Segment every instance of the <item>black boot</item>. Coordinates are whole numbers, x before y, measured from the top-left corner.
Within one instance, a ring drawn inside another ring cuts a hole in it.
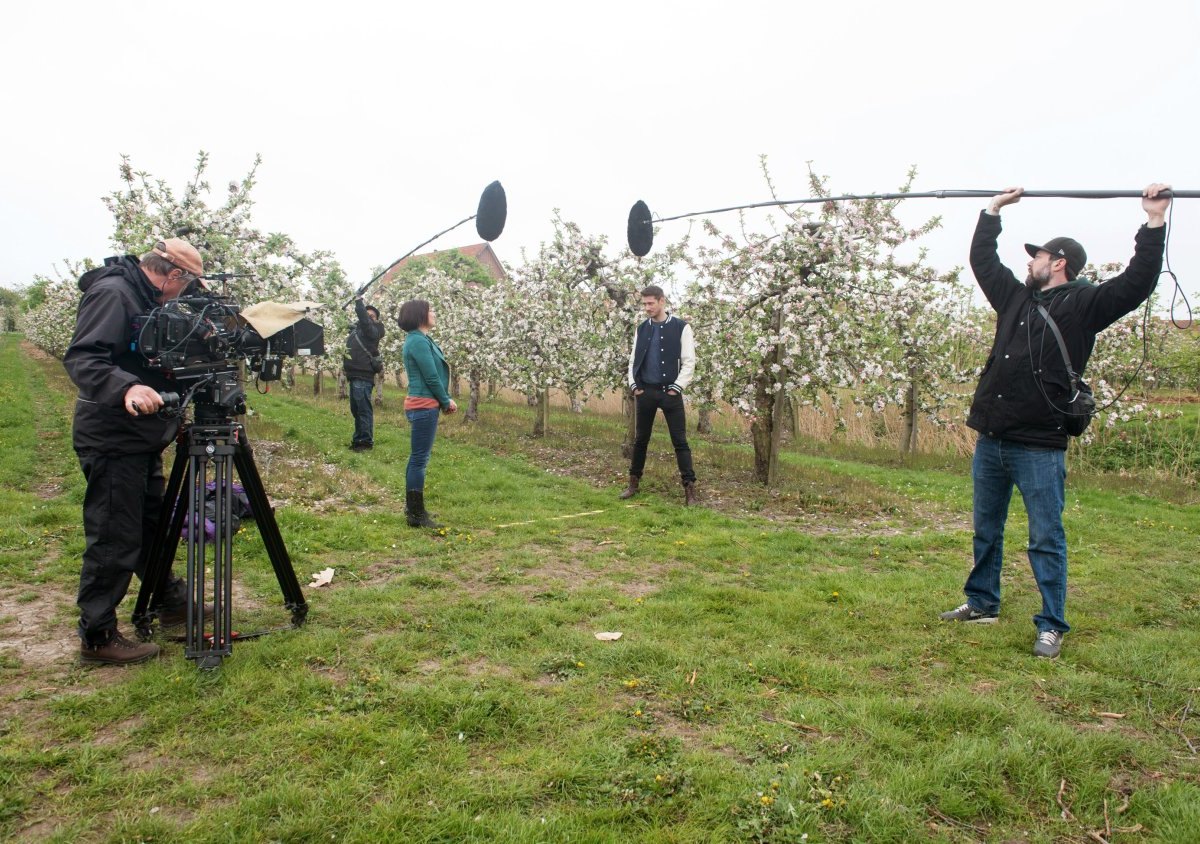
[[[412,527],[440,528],[443,526],[434,521],[431,516],[425,509],[423,498],[423,490],[406,490],[406,507],[405,512],[407,524]]]

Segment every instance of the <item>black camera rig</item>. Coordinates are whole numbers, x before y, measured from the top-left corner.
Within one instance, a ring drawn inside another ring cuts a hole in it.
[[[194,419],[180,427],[173,468],[165,490],[165,510],[147,554],[147,570],[134,608],[133,622],[141,638],[151,637],[156,607],[168,588],[171,568],[186,527],[187,571],[185,655],[202,668],[217,668],[232,652],[232,642],[272,631],[240,633],[232,628],[233,478],[239,475],[291,617],[290,628],[302,625],[308,612],[306,603],[255,462],[246,431],[234,418],[247,412],[240,363],[245,360],[255,380],[272,381],[281,378],[283,356],[324,354],[323,327],[303,318],[264,337],[241,315],[241,309],[224,295],[191,295],[171,300],[134,320],[131,344],[153,366],[169,376],[179,386],[180,393],[162,393],[164,413],[182,416],[190,406]],[[214,490],[213,538],[207,539],[205,527],[208,488]],[[205,575],[211,562],[211,581]]]
[[[282,357],[319,355],[324,353],[324,328],[306,317],[264,338],[241,314],[241,308],[226,295],[183,295],[133,319],[131,346],[143,355],[150,365],[176,377],[201,375],[245,361],[256,380],[273,382],[282,376]]]

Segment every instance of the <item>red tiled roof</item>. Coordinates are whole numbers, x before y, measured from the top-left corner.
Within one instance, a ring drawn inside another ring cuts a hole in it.
[[[493,277],[498,280],[508,277],[500,261],[491,248],[490,243],[484,242],[476,244],[452,248],[463,255],[478,260]],[[398,263],[395,267],[390,269],[380,280],[380,286],[385,285],[390,282],[397,272],[403,267],[416,260],[429,258],[450,250],[432,250],[432,251],[409,256]]]

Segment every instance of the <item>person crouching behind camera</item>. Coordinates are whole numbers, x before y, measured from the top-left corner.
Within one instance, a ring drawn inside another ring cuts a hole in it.
[[[431,455],[440,412],[451,414],[457,411],[457,406],[448,393],[449,367],[438,345],[429,335],[436,323],[435,314],[429,303],[423,300],[409,300],[401,306],[398,318],[399,327],[406,332],[403,348],[403,358],[408,384],[408,392],[405,401],[405,414],[411,428],[411,450],[406,472],[406,520],[411,527],[441,527],[425,509],[424,490],[427,466]]]
[[[178,389],[162,372],[149,366],[141,353],[131,348],[130,326],[135,318],[184,293],[204,273],[200,253],[185,240],[174,238],[159,242],[139,259],[131,255],[106,259],[104,266],[85,273],[78,282],[82,292],[74,333],[63,360],[66,371],[79,390],[72,432],[73,445],[86,481],[83,516],[85,538],[77,602],[80,610],[78,629],[83,663],[124,665],[144,662],[160,654],[159,645],[128,640],[118,630],[116,610],[127,593],[133,574],[143,577],[147,566],[146,554],[160,517],[165,489],[161,451],[175,439],[179,420],[157,415],[164,402],[158,392]],[[183,622],[187,589],[181,579],[171,577],[162,605],[154,608],[163,627]]]
[[[362,298],[358,297],[354,300],[357,322],[347,337],[347,353],[343,362],[343,370],[348,380],[351,412],[354,419],[354,428],[350,450],[363,451],[373,448],[373,414],[372,395],[377,374],[382,371],[383,366],[379,351],[379,343],[385,333],[385,326],[380,320],[378,310],[372,306],[366,306]]]

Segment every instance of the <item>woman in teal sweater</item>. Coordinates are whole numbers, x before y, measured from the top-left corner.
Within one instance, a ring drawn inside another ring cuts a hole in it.
[[[408,392],[405,402],[405,413],[411,428],[411,449],[406,474],[406,521],[412,527],[440,527],[425,509],[423,494],[427,467],[431,455],[440,412],[455,413],[458,407],[448,393],[449,368],[440,349],[429,333],[436,323],[435,315],[427,300],[410,300],[401,306],[398,318],[399,327],[406,332],[403,348],[403,359],[408,382]]]

